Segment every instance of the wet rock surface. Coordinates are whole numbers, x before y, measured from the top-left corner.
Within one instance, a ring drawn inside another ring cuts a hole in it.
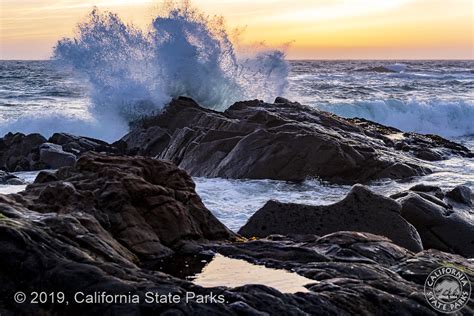
[[[70,166],[74,165],[76,161],[76,157],[74,154],[70,153],[64,151],[61,145],[54,144],[50,143],[43,143],[39,148],[39,156],[40,156],[39,160],[43,163],[49,167],[53,169],[57,169],[61,167]]]
[[[181,98],[172,101],[162,113],[135,123],[130,133],[121,140],[129,153],[150,156],[171,160],[194,176],[234,178],[268,179],[300,181],[313,177],[339,183],[361,183],[381,178],[403,179],[431,172],[418,158],[427,157],[426,151],[433,151],[433,155],[446,156],[450,155],[473,156],[467,148],[436,136],[402,133],[398,130],[365,120],[357,119],[348,120],[280,98],[273,105],[256,100],[236,103],[222,113],[202,108],[191,99]],[[392,135],[403,134],[401,140],[406,145],[398,146]],[[426,160],[439,160],[432,157]]]
[[[308,314],[387,315],[432,315],[437,314],[427,305],[423,292],[423,288],[427,273],[442,265],[448,264],[468,271],[471,282],[474,278],[472,263],[462,257],[433,250],[423,251],[415,254],[394,244],[386,238],[366,233],[346,232],[339,232],[321,237],[310,235],[300,235],[288,236],[274,235],[267,238],[240,244],[230,244],[220,245],[214,248],[221,253],[271,267],[289,269],[316,281],[308,286],[311,295],[317,296],[310,300],[320,302],[313,312],[305,310]],[[474,301],[471,297],[468,307],[458,313],[467,315],[473,311]],[[299,295],[302,303],[307,304],[307,296]]]
[[[470,206],[472,206],[473,205],[472,200],[472,192],[470,188],[466,186],[460,185],[461,186],[457,186],[447,193],[446,196],[454,201]]]
[[[26,184],[23,180],[14,175],[1,170],[0,171],[0,185],[22,185]]]
[[[38,134],[7,133],[3,138],[0,138],[0,170],[4,170],[12,172],[17,171],[29,171],[47,169],[56,169],[65,166],[69,166],[73,165],[77,157],[86,152],[90,151],[112,153],[116,153],[121,152],[119,148],[97,139],[72,135],[64,133],[56,133],[48,139]]]
[[[435,314],[424,298],[423,285],[426,277],[433,269],[448,263],[464,269],[473,281],[474,264],[460,256],[433,250],[414,253],[395,244],[386,238],[366,233],[339,232],[319,237],[315,235],[273,235],[264,239],[249,241],[238,237],[221,224],[204,206],[194,190],[194,184],[188,174],[171,163],[140,157],[110,156],[92,153],[82,155],[73,167],[65,167],[55,172],[46,171],[39,174],[34,184],[29,185],[23,193],[0,196],[0,311],[2,315],[85,315],[153,315],[162,313],[172,315],[315,315],[377,314],[390,315]],[[306,286],[309,291],[304,293],[286,294],[264,285],[247,285],[234,288],[203,288],[183,278],[151,269],[154,261],[174,257],[207,254],[214,252],[274,268],[291,270],[314,281]],[[71,304],[15,304],[12,298],[16,291],[29,292],[33,291],[64,292]],[[76,304],[73,299],[76,292],[117,294],[140,297],[141,301],[134,304]],[[174,303],[145,303],[144,299],[147,292],[178,295],[182,299]],[[195,299],[185,300],[186,292],[209,297],[223,295],[224,302],[214,301],[203,303]],[[473,300],[458,314],[469,315],[473,313]]]
[[[239,233],[247,237],[265,237],[272,234],[307,234],[324,235],[339,231],[353,231],[366,232],[386,236],[399,245],[416,252],[423,249],[417,230],[400,215],[401,205],[395,201],[372,192],[366,187],[359,185],[355,185],[343,200],[335,204],[324,206],[314,206],[270,201],[262,208],[256,212],[240,230]]]
[[[0,169],[12,172],[17,171],[27,171],[45,168],[45,166],[39,163],[39,146],[47,141],[44,137],[38,134],[32,134],[26,135],[19,133],[8,133],[2,138],[0,138]]]
[[[141,157],[109,156],[91,152],[82,156],[74,167],[66,167],[53,174],[46,172],[40,174],[34,184],[29,185],[26,191],[11,196],[18,202],[32,211],[43,213],[55,212],[75,216],[78,212],[84,216],[91,215],[131,252],[135,255],[148,259],[169,254],[173,245],[183,239],[203,238],[208,239],[230,238],[233,234],[224,226],[207,210],[194,190],[194,184],[191,178],[182,170],[170,163]]]
[[[119,149],[115,146],[104,141],[88,137],[78,136],[73,135],[65,133],[55,133],[50,137],[49,142],[62,146],[64,151],[71,153],[77,156],[81,154],[86,152],[91,151],[106,153],[119,153]]]
[[[272,234],[310,234],[323,235],[344,230],[372,233],[390,238],[394,243],[416,252],[425,249],[436,249],[461,255],[470,258],[474,257],[474,211],[470,206],[470,190],[465,190],[466,187],[460,186],[447,193],[439,187],[419,184],[406,191],[395,194],[389,198],[373,193],[365,187],[360,185],[355,185],[344,199],[337,203],[331,205],[317,206],[270,201],[249,218],[248,222],[240,229],[239,233],[247,237],[265,237]],[[460,199],[464,196],[463,202],[452,203],[451,192],[456,192],[456,197]]]
[[[470,207],[466,208],[461,208],[449,204],[449,201],[444,201],[435,196],[421,192],[408,192],[396,200],[402,205],[401,212],[402,216],[416,228],[426,249],[432,248],[459,254],[468,257],[474,257],[474,212]]]

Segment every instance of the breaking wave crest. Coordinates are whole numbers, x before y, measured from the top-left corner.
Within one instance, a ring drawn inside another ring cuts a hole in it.
[[[147,32],[126,24],[115,14],[94,9],[85,21],[79,24],[76,37],[60,40],[54,48],[54,59],[58,64],[69,67],[88,78],[92,87],[91,95],[92,101],[91,112],[100,114],[113,113],[127,121],[160,109],[173,97],[183,95],[194,99],[204,106],[215,109],[224,109],[237,100],[256,98],[268,100],[282,94],[287,85],[288,67],[284,53],[280,51],[264,51],[243,59],[237,56],[235,47],[225,29],[223,19],[208,17],[186,4],[172,7],[166,14],[154,18]]]
[[[474,103],[467,101],[446,101],[438,100],[422,101],[414,99],[407,102],[391,99],[393,100],[373,101],[363,101],[346,104],[335,104],[319,106],[320,109],[331,112],[340,116],[351,118],[357,117],[366,119],[397,128],[403,131],[409,131],[427,134],[435,134],[447,137],[456,137],[461,136],[474,135]]]

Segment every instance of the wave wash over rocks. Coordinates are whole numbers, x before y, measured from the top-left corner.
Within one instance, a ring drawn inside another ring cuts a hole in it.
[[[92,113],[98,115],[115,116],[127,122],[160,109],[174,97],[182,95],[190,97],[202,104],[214,109],[223,109],[238,100],[251,98],[270,99],[282,94],[287,84],[288,66],[282,51],[264,51],[247,58],[239,58],[236,53],[236,49],[227,32],[222,18],[206,16],[186,3],[180,6],[173,6],[164,14],[154,18],[147,33],[132,25],[125,24],[116,14],[107,12],[102,13],[95,7],[86,20],[78,25],[75,38],[67,38],[59,41],[54,50],[54,58],[61,66],[72,67],[74,71],[86,77],[91,83]]]

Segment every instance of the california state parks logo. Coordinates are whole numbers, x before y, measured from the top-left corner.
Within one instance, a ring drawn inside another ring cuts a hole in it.
[[[425,297],[432,308],[443,313],[453,313],[459,311],[466,305],[470,298],[471,292],[471,285],[469,280],[465,273],[458,269],[450,266],[443,266],[432,271],[426,280],[424,288]]]

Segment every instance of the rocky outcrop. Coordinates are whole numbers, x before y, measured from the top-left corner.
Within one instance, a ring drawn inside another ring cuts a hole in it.
[[[446,193],[446,197],[447,197],[456,202],[470,206],[472,206],[473,205],[472,200],[472,192],[470,188],[466,186],[462,185],[459,185],[454,188],[450,191]]]
[[[464,157],[473,158],[474,154],[469,149],[462,145],[436,135],[430,134],[419,134],[411,132],[404,132],[392,127],[388,127],[378,123],[359,118],[349,119],[347,120],[363,128],[366,132],[381,136],[389,147],[392,147],[396,150],[408,153],[422,160],[433,161],[443,160],[453,155]]]
[[[208,239],[228,238],[232,235],[204,206],[194,190],[194,183],[186,173],[170,163],[141,157],[108,156],[90,152],[82,156],[74,167],[64,168],[55,173],[43,172],[37,178],[34,184],[28,186],[25,191],[11,197],[29,210],[39,213],[58,212],[74,220],[76,216],[93,216],[89,221],[96,221],[111,234],[110,238],[117,240],[133,255],[148,259],[170,254],[175,243],[185,239],[201,238]]]
[[[342,201],[328,206],[314,206],[270,201],[262,208],[256,212],[240,230],[239,233],[247,237],[265,237],[272,234],[307,234],[324,235],[339,231],[349,231],[366,232],[389,237],[394,243],[416,252],[423,249],[420,237],[415,228],[400,215],[401,205],[394,200],[375,194],[362,185],[355,185]],[[385,226],[381,223],[390,223]]]
[[[26,171],[45,168],[45,166],[39,163],[39,146],[47,141],[44,137],[38,134],[32,134],[26,135],[19,133],[8,133],[2,138],[0,138],[0,169],[13,172],[14,171]]]
[[[249,219],[247,223],[240,229],[239,233],[247,237],[263,237],[273,234],[308,234],[323,235],[343,230],[373,233],[390,238],[394,243],[416,252],[422,249],[436,249],[461,255],[465,257],[474,257],[474,212],[468,204],[471,200],[453,203],[452,193],[445,193],[440,187],[419,184],[406,191],[395,194],[389,198],[373,193],[363,186],[359,185],[354,186],[345,198],[339,202],[331,205],[316,206],[269,201]],[[464,197],[468,197],[466,187],[460,186],[449,192],[464,191]],[[462,196],[459,192],[457,197]]]
[[[462,257],[434,250],[424,251],[415,254],[392,243],[386,238],[365,233],[347,232],[339,232],[321,237],[311,235],[301,236],[288,236],[274,235],[264,239],[238,244],[226,244],[215,247],[220,253],[275,268],[285,268],[318,282],[307,286],[315,297],[311,301],[319,303],[308,306],[308,296],[298,293],[298,308],[311,315],[412,315],[416,314],[431,315],[437,314],[426,303],[423,293],[423,288],[427,275],[435,269],[447,263],[464,271],[473,271],[473,264]],[[474,301],[472,297],[470,301],[459,314],[468,315],[473,312]],[[261,304],[262,308],[267,305],[274,306],[269,296],[267,304]],[[468,273],[471,283],[474,279],[474,274]],[[310,309],[304,309],[306,305]]]
[[[22,185],[26,184],[23,180],[12,174],[0,170],[0,185]]]
[[[400,131],[367,121],[345,119],[279,98],[275,104],[269,104],[257,100],[236,103],[222,113],[202,108],[189,98],[179,98],[171,102],[160,115],[144,119],[134,124],[130,133],[122,139],[129,153],[150,156],[171,160],[195,176],[234,178],[270,179],[300,181],[315,177],[338,183],[355,183],[384,178],[401,179],[429,173],[429,169],[415,157],[418,152],[432,149],[444,155],[471,155],[468,149],[436,137],[436,141],[427,136],[412,134],[402,137],[411,144],[409,149],[398,148],[391,136],[400,134]]]
[[[61,145],[54,144],[50,143],[43,143],[39,148],[39,160],[43,163],[49,167],[53,169],[57,169],[61,167],[69,166],[73,166],[76,161],[76,157],[74,154],[70,153],[64,151]]]
[[[360,314],[381,314],[388,315],[419,314],[436,315],[423,296],[423,283],[431,271],[447,262],[466,271],[473,271],[474,265],[463,257],[432,250],[414,253],[393,243],[387,238],[366,233],[340,232],[320,237],[314,235],[270,236],[266,239],[251,241],[237,238],[206,209],[195,192],[192,180],[185,172],[170,163],[141,157],[109,156],[89,152],[82,156],[73,167],[65,167],[55,172],[46,171],[39,174],[34,184],[29,185],[23,193],[0,196],[0,312],[4,315],[149,315],[153,314],[206,315],[277,315],[290,313],[294,315],[322,314],[329,315]],[[288,269],[315,281],[306,284],[307,292],[294,294],[282,293],[264,285],[249,285],[233,288],[202,288],[172,271],[152,269],[169,257],[174,265],[178,265],[182,258],[208,256],[213,252],[280,269]],[[18,291],[62,292],[67,301],[43,304],[15,303],[12,295]],[[84,295],[117,295],[140,298],[136,303],[117,303],[77,304],[74,296],[80,292]],[[145,303],[146,292],[166,296],[175,294],[181,299],[173,303]],[[473,299],[460,314],[471,315]],[[186,302],[186,292],[197,296]],[[215,301],[217,295],[223,295],[223,301]]]
[[[401,212],[402,216],[416,228],[426,249],[432,248],[454,253],[460,254],[466,257],[474,257],[474,223],[473,219],[474,213],[471,209],[457,208],[433,195],[421,192],[406,192],[398,197],[397,201],[402,205]]]
[[[116,146],[109,144],[104,141],[88,137],[81,136],[77,136],[65,133],[55,133],[50,137],[48,141],[54,144],[61,145],[64,151],[71,153],[77,156],[83,153],[91,151],[102,153],[119,153],[120,151]]]
[[[0,170],[13,171],[27,171],[47,169],[56,169],[65,166],[69,166],[73,165],[77,157],[86,152],[90,151],[112,153],[119,153],[120,149],[103,141],[91,138],[71,135],[64,133],[55,133],[49,140],[38,134],[33,134],[25,135],[21,133],[9,133],[0,139]]]

